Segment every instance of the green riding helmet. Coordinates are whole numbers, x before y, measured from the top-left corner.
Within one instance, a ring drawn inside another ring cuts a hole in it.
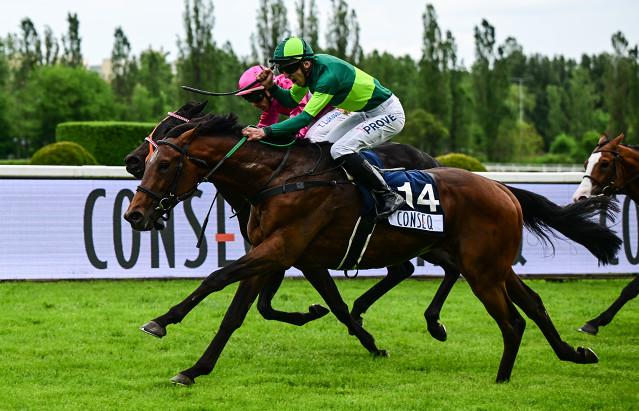
[[[273,59],[268,60],[270,63],[274,63],[279,67],[285,66],[303,60],[310,60],[315,58],[314,52],[308,43],[304,40],[298,37],[289,37],[282,41],[276,48],[274,52]]]

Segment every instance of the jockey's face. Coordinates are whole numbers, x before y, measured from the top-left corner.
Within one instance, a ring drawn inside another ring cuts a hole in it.
[[[291,73],[284,72],[285,77],[291,80],[295,84],[302,87],[306,85],[307,79],[308,74],[312,65],[311,61],[306,60],[299,63],[297,70]]]

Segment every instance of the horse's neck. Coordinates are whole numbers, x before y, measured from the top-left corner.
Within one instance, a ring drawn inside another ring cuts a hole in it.
[[[299,148],[292,148],[290,155],[286,155],[286,149],[275,149],[259,144],[254,143],[242,147],[229,157],[219,172],[212,176],[217,187],[232,206],[239,207],[244,200],[253,197],[266,188],[283,184],[294,177],[307,176],[311,171],[316,174],[330,169],[334,164],[326,152],[320,160],[320,152],[309,147]],[[322,180],[336,179],[337,170],[325,175],[320,173]],[[286,161],[282,164],[286,157]]]
[[[639,150],[635,148],[621,145],[620,144],[619,149],[621,160],[622,174],[621,176],[623,188],[622,192],[630,197],[637,203],[639,203]]]

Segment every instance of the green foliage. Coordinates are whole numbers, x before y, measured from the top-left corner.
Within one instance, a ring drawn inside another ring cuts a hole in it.
[[[559,154],[570,155],[574,152],[577,147],[577,143],[573,137],[563,133],[556,137],[550,147],[550,153],[555,154]]]
[[[76,143],[67,141],[54,143],[43,147],[34,153],[29,162],[30,165],[68,165],[72,166],[93,165],[97,164],[95,157],[83,147]]]
[[[488,171],[486,167],[478,160],[472,157],[465,154],[457,153],[450,153],[436,157],[436,159],[446,166],[449,167],[453,167],[463,169],[470,171],[475,171],[484,172]]]
[[[110,119],[114,109],[114,102],[112,93],[109,87],[96,73],[88,71],[81,67],[61,66],[44,66],[35,70],[31,74],[29,82],[24,92],[23,106],[18,107],[18,117],[23,119],[17,128],[19,134],[29,139],[33,147],[39,147],[54,142],[56,126],[62,122],[83,120],[84,121]]]
[[[421,109],[416,109],[406,115],[406,123],[401,133],[395,137],[393,141],[400,142],[414,146],[427,153],[435,153],[443,151],[444,146],[449,136],[449,132],[442,122],[438,121],[434,115]]]
[[[150,123],[106,122],[70,122],[59,124],[56,130],[56,141],[71,141],[79,144],[95,155],[98,164],[116,166],[124,165],[124,157],[139,145],[152,131],[156,124]]]
[[[590,129],[615,135],[626,132],[626,143],[639,145],[639,49],[618,32],[611,37],[614,52],[582,56],[579,62],[562,56],[524,55],[524,46],[511,36],[498,45],[498,29],[484,19],[474,28],[475,62],[458,61],[456,39],[451,32],[440,29],[435,8],[428,3],[421,11],[423,27],[422,54],[416,59],[408,55],[398,56],[391,50],[373,50],[366,56],[361,51],[357,16],[345,0],[333,0],[325,21],[320,23],[316,0],[296,0],[297,34],[306,38],[316,52],[331,52],[352,61],[399,97],[407,114],[422,110],[432,114],[439,130],[430,137],[417,136],[424,128],[418,117],[409,118],[403,135],[415,145],[429,151],[463,152],[487,161],[530,161],[549,149],[555,137],[563,133],[574,136],[577,146],[574,152],[556,155],[581,161],[590,149],[582,139]],[[188,101],[200,101],[205,97],[180,90],[180,84],[211,91],[235,91],[239,75],[249,66],[267,61],[277,44],[289,33],[287,2],[280,0],[260,0],[252,40],[253,50],[250,57],[236,55],[230,43],[218,44],[213,37],[215,18],[212,0],[186,0],[183,4],[184,35],[178,38],[179,55],[170,57],[163,51],[145,50],[138,57],[131,55],[131,46],[121,28],[116,29],[112,58],[113,77],[106,82],[82,66],[78,14],[67,14],[68,29],[61,37],[64,48],[59,54],[58,40],[47,25],[42,36],[28,17],[22,19],[18,34],[10,33],[0,39],[0,157],[22,157],[53,141],[56,124],[71,121],[153,121]],[[255,123],[260,113],[240,98],[210,98],[208,110],[216,112],[235,112],[243,123]]]
[[[364,316],[364,327],[374,336],[377,346],[390,352],[390,358],[373,358],[332,314],[299,328],[262,319],[254,304],[241,327],[232,335],[211,375],[198,377],[193,387],[172,386],[168,379],[195,363],[212,339],[237,288],[234,284],[205,298],[180,324],[168,326],[168,335],[160,340],[140,332],[137,328],[181,300],[199,285],[201,280],[118,281],[0,282],[0,290],[3,319],[0,384],[4,387],[0,399],[3,409],[56,410],[120,409],[219,410],[630,410],[639,402],[639,345],[637,339],[639,312],[636,299],[629,302],[595,338],[578,332],[577,328],[612,302],[629,280],[605,280],[595,279],[558,282],[535,280],[524,281],[540,295],[562,339],[572,346],[589,346],[601,357],[598,364],[577,364],[557,359],[536,324],[524,315],[526,327],[510,383],[494,384],[502,348],[500,330],[464,281],[458,281],[445,303],[441,318],[450,333],[446,342],[437,342],[427,333],[423,312],[440,281],[405,280],[370,308]],[[323,302],[307,281],[286,279],[274,299],[275,308],[288,311],[305,311],[309,304]],[[378,280],[361,278],[337,281],[340,291],[348,305]]]

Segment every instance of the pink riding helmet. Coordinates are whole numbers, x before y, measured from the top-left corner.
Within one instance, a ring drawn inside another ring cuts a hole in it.
[[[265,68],[261,65],[257,65],[250,68],[244,72],[240,78],[238,83],[238,87],[240,90],[248,86],[252,83],[255,83],[253,86],[246,90],[237,93],[237,95],[244,95],[249,94],[255,91],[262,90],[265,88],[260,84],[255,82],[257,75]]]

